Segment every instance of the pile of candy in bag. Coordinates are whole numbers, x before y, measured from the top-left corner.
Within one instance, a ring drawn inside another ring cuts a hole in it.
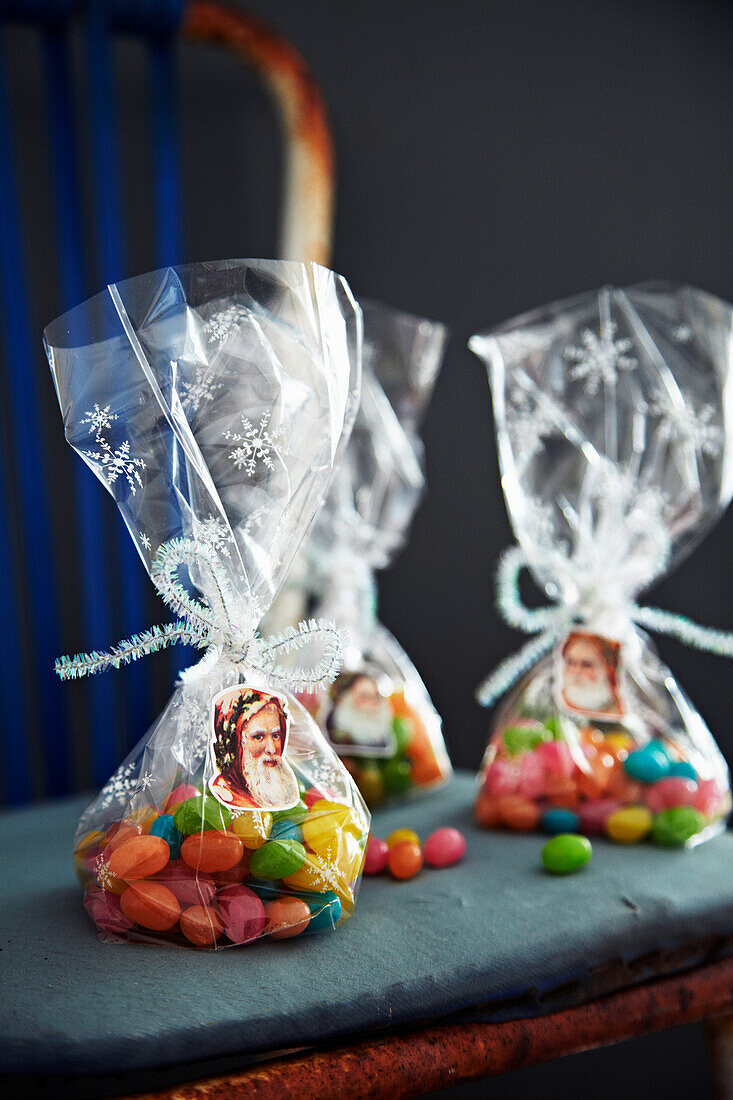
[[[361,302],[364,316],[364,348],[361,402],[352,433],[324,504],[281,593],[266,620],[265,630],[278,628],[311,613],[334,621],[348,637],[343,670],[330,687],[299,696],[357,783],[368,805],[373,808],[388,798],[434,788],[451,775],[439,717],[411,660],[377,618],[375,570],[385,567],[405,541],[407,528],[424,491],[423,448],[418,429],[441,364],[447,330],[443,325],[395,311],[377,302]]]
[[[121,643],[108,653],[93,652],[57,662],[62,677],[88,675],[182,640],[205,651],[201,660],[185,672],[160,718],[85,811],[75,836],[75,864],[84,892],[84,903],[102,939],[221,947],[330,929],[353,913],[369,829],[369,813],[348,772],[294,693],[330,680],[339,667],[339,635],[332,625],[311,620],[268,640],[256,632],[325,493],[357,411],[361,363],[361,313],[344,281],[318,265],[267,261],[231,261],[166,269],[113,285],[46,328],[45,340],[68,440],[113,495],[153,583],[179,619]]]
[[[509,624],[537,636],[486,680],[477,697],[486,705],[503,696],[480,772],[475,814],[484,826],[604,835],[621,843],[649,839],[668,846],[693,846],[722,829],[731,804],[727,766],[702,718],[657,655],[642,626],[720,654],[731,649],[723,635],[665,611],[638,605],[640,595],[679,563],[724,512],[732,493],[730,375],[732,310],[726,303],[692,288],[650,284],[621,289],[607,288],[537,310],[472,339],[471,347],[489,366],[504,494],[518,546],[503,556],[498,577],[499,607]],[[555,605],[530,609],[522,604],[517,583],[525,566]]]

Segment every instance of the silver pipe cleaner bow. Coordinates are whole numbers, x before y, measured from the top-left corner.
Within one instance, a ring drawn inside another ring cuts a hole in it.
[[[233,626],[229,609],[233,602],[233,595],[212,547],[184,538],[171,540],[158,548],[151,569],[152,579],[162,598],[180,618],[173,623],[158,625],[119,643],[107,652],[96,651],[57,658],[54,669],[62,680],[80,678],[133,662],[146,655],[179,643],[207,650],[207,656],[225,660],[235,665],[246,665],[271,679],[279,681],[293,691],[313,691],[334,680],[341,666],[344,640],[334,622],[318,619],[307,620],[267,638],[244,635]],[[178,570],[182,565],[204,567],[210,574],[214,586],[207,602],[203,602],[191,596],[178,579]],[[290,667],[279,663],[278,659],[312,644],[319,644],[323,653],[315,665]]]

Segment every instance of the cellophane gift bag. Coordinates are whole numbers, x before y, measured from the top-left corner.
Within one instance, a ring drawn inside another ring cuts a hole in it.
[[[622,289],[607,288],[537,310],[472,339],[470,346],[489,366],[504,495],[518,546],[503,557],[498,574],[499,607],[509,623],[537,637],[497,669],[478,692],[485,706],[502,696],[479,776],[476,814],[481,825],[605,835],[623,843],[650,838],[663,845],[692,846],[723,828],[730,805],[728,769],[710,732],[641,627],[671,634],[692,645],[733,656],[731,637],[636,602],[649,586],[673,569],[719,518],[731,498],[731,306],[693,288],[651,284]],[[555,606],[528,609],[519,599],[518,575],[525,566]]]
[[[424,491],[423,448],[418,429],[441,364],[447,331],[443,325],[396,311],[377,302],[361,302],[364,314],[364,365],[360,407],[350,439],[325,502],[269,621],[272,629],[310,612],[337,622],[348,638],[343,670],[332,686],[300,696],[356,781],[369,806],[376,806],[386,798],[432,788],[446,780],[451,770],[442,735],[440,718],[412,661],[377,616],[375,571],[388,565],[405,540],[409,524]]]
[[[183,673],[164,712],[82,815],[75,836],[75,861],[87,909],[102,939],[222,947],[332,928],[353,912],[370,818],[349,773],[293,692],[329,679],[335,672],[340,638],[332,625],[311,621],[269,640],[256,635],[257,626],[274,596],[326,489],[358,403],[362,317],[344,281],[318,265],[268,261],[230,261],[170,268],[118,283],[49,325],[44,336],[68,440],[114,497],[141,558],[160,594],[179,616],[176,622],[146,631],[109,651],[62,659],[56,664],[62,677],[85,676],[180,640],[205,649],[202,660]],[[303,663],[284,662],[294,650]]]

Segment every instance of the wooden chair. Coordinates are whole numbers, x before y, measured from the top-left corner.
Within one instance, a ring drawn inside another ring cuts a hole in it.
[[[717,889],[694,906],[666,915],[665,945],[643,952],[640,938],[605,958],[600,942],[595,966],[569,956],[539,984],[530,958],[512,994],[510,971],[493,978],[490,944],[473,978],[456,966],[455,987],[432,997],[433,962],[423,960],[420,986],[410,995],[408,978],[420,969],[407,949],[430,914],[431,879],[415,885],[365,884],[361,917],[322,946],[313,940],[283,948],[258,947],[254,952],[176,955],[173,971],[210,998],[214,966],[245,979],[249,967],[280,966],[280,986],[287,993],[288,975],[311,965],[321,977],[332,967],[349,982],[349,966],[376,950],[374,980],[389,1014],[376,1020],[365,996],[363,1023],[313,1020],[312,1033],[288,1032],[290,1044],[311,1048],[262,1060],[256,1049],[203,1019],[192,1038],[181,1026],[177,1059],[183,1063],[240,1051],[255,1063],[225,1074],[200,1065],[190,1086],[165,1083],[170,1050],[144,1018],[125,1021],[134,1043],[159,1044],[161,1067],[149,1059],[129,1087],[156,1097],[307,1098],[411,1096],[693,1020],[712,1019],[722,1096],[733,1097],[730,1015],[733,1009],[733,888],[726,876],[731,838],[720,838],[703,858]],[[333,195],[333,154],[322,98],[294,48],[257,19],[204,0],[88,0],[11,0],[6,17],[33,22],[42,44],[47,90],[48,153],[53,180],[59,312],[126,273],[111,58],[114,34],[134,34],[148,50],[157,264],[182,260],[174,69],[176,45],[181,35],[232,50],[257,71],[273,93],[283,123],[286,157],[281,256],[329,262]],[[123,598],[109,599],[101,489],[78,462],[73,507],[54,505],[55,471],[49,468],[38,394],[48,382],[30,297],[20,198],[27,184],[15,175],[12,117],[4,81],[0,80],[0,295],[5,398],[0,473],[0,571],[5,583],[5,629],[0,636],[0,721],[7,801],[20,804],[39,792],[55,796],[73,789],[70,690],[55,683],[52,659],[72,645],[103,645],[148,623],[143,572],[115,515],[115,565]],[[77,800],[2,815],[0,833],[8,842],[2,879],[9,887],[2,931],[4,980],[13,988],[4,1029],[8,1095],[31,1094],[32,1073],[62,1074],[69,1091],[85,1072],[84,1029],[94,1033],[103,999],[134,992],[170,965],[170,952],[135,947],[115,949],[96,943],[82,911],[67,852],[80,805]],[[76,698],[86,710],[91,783],[101,785],[152,717],[152,661],[116,674],[115,715],[101,722],[108,685],[93,678]],[[459,776],[442,798],[379,815],[379,832],[403,823],[426,829],[457,819],[471,800],[471,777]],[[52,561],[60,521],[71,511],[81,519],[76,533],[79,615],[65,626]],[[70,45],[75,19],[84,34],[90,142],[80,158]],[[400,955],[407,991],[398,998],[378,964],[387,911],[410,930]],[[523,839],[471,834],[467,892],[476,891],[513,840],[520,853]],[[92,270],[85,264],[80,190],[81,160],[91,167],[96,234]],[[89,1045],[89,1065],[98,1073],[105,1057]],[[657,898],[639,867],[629,877]],[[587,877],[588,907],[600,904]],[[516,869],[531,881],[532,863]],[[673,874],[683,878],[687,865],[677,862]],[[448,898],[459,879],[445,878]],[[283,1026],[292,1024],[292,1013],[281,1012]],[[259,1053],[282,1046],[273,1039]],[[689,933],[699,916],[699,936]],[[96,996],[85,997],[85,980]]]

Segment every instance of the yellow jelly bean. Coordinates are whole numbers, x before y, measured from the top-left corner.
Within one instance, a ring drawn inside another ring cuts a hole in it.
[[[420,839],[418,835],[414,830],[407,828],[398,828],[387,836],[386,841],[388,848],[391,849],[396,845],[403,842],[407,842],[420,845]]]
[[[231,829],[242,841],[246,849],[255,850],[261,848],[265,843],[270,833],[272,825],[272,814],[268,812],[256,811],[246,811],[233,820]]]
[[[615,752],[623,750],[630,751],[634,746],[634,741],[628,734],[616,733],[614,734],[608,734],[602,742]]]
[[[282,881],[295,889],[319,893],[334,892],[341,902],[346,916],[350,915],[354,908],[354,896],[352,884],[361,872],[365,852],[355,839],[347,835],[344,846],[337,859],[330,859],[310,851],[303,865],[292,875],[285,877]]]
[[[622,843],[635,843],[645,838],[652,829],[653,817],[650,811],[644,806],[628,806],[617,810],[610,814],[606,821],[606,832],[612,840]]]
[[[360,838],[361,828],[354,819],[349,808],[343,804],[320,800],[312,805],[302,827],[304,841],[313,851],[326,858],[332,860],[336,858],[344,847],[345,837]]]

